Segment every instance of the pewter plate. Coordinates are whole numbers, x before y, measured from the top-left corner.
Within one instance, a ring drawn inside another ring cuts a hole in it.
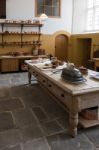
[[[83,79],[78,81],[70,80],[65,79],[62,77],[63,80],[69,83],[74,84],[81,84],[86,82],[87,81],[84,77]]]

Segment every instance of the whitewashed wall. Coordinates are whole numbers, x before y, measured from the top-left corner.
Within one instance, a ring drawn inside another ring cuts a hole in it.
[[[58,19],[52,18],[48,18],[48,19],[45,24],[45,25],[42,30],[43,30],[42,32],[47,34],[51,34],[58,31],[63,30],[67,31],[67,32],[71,33],[72,27],[72,0],[60,0],[62,1],[61,6],[62,7],[61,10],[61,18],[56,18]],[[7,2],[6,8],[7,12],[6,10],[7,15],[7,19],[31,19],[35,18],[35,0],[6,0]]]
[[[72,33],[75,34],[84,33],[85,32],[86,20],[86,6],[87,0],[72,0],[74,1],[73,4],[73,16],[72,29]]]

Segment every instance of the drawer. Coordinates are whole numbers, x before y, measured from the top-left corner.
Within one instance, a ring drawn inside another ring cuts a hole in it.
[[[72,98],[69,94],[62,89],[58,87],[58,86],[54,84],[50,81],[48,81],[48,85],[47,85],[50,92],[55,96],[64,104],[69,108],[70,106],[70,102]]]
[[[32,74],[35,75],[35,71],[33,69]]]
[[[38,81],[45,86],[47,86],[47,79],[41,75],[38,76]]]
[[[35,75],[35,71],[30,67],[29,66],[28,71],[32,74],[30,75]]]
[[[31,72],[33,76],[35,76],[37,79],[39,75],[36,71],[32,70]]]
[[[35,71],[34,76],[38,79],[39,78],[39,74],[36,72]]]
[[[31,70],[31,73],[34,77],[36,72],[33,70]]]
[[[50,91],[52,93],[58,98],[61,100],[65,99],[65,95],[64,90],[63,90],[56,85],[49,81],[48,82],[48,88]]]

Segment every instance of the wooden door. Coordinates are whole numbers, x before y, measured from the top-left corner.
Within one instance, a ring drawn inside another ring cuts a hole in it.
[[[68,37],[66,35],[60,34],[62,35],[58,35],[55,40],[55,55],[58,59],[63,60],[67,60],[68,58],[67,59],[68,45]]]

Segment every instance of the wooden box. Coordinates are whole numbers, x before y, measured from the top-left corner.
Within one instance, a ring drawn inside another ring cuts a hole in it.
[[[26,64],[24,63],[22,63],[21,66],[21,71],[27,71],[28,69]]]
[[[86,119],[91,120],[99,120],[99,108],[97,107],[92,107],[94,108],[89,108],[84,110],[80,113],[80,117],[81,116]]]

